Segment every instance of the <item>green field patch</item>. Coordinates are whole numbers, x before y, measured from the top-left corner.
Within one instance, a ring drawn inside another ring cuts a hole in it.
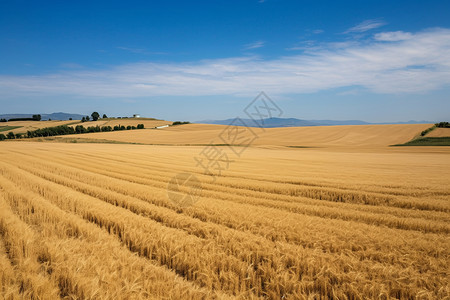
[[[423,137],[425,138],[420,138],[414,139],[406,143],[393,145],[391,146],[450,146],[450,137]]]
[[[0,126],[0,132],[8,131],[19,128],[24,127],[22,126]]]

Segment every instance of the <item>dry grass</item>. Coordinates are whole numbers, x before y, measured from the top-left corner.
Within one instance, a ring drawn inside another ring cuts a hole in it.
[[[279,128],[270,128],[266,129],[252,128],[252,134],[241,127],[243,137],[251,137],[258,136],[253,145],[278,146],[297,146],[320,147],[380,147],[407,142],[423,130],[431,126],[429,124],[410,124],[406,125],[372,125],[305,127]],[[152,144],[161,144],[190,145],[195,144],[199,145],[207,144],[213,141],[218,144],[236,144],[240,141],[230,142],[224,142],[217,137],[226,129],[226,126],[220,125],[188,124],[189,125],[176,126],[159,130],[151,130],[127,132],[112,132],[94,133],[82,136],[86,138],[112,140],[135,143]],[[69,138],[75,138],[78,136],[74,135]],[[145,125],[147,129],[150,126]]]
[[[384,148],[334,149],[251,148],[214,182],[197,167],[193,159],[203,147],[9,142],[0,147],[0,288],[0,295],[5,298],[132,299],[212,299],[217,298],[266,299],[445,299],[450,297],[448,270],[450,251],[450,205],[449,201],[450,151],[442,148],[412,149]],[[203,182],[203,197],[193,206],[181,209],[167,198],[167,183],[178,172],[192,172]],[[166,132],[184,132],[181,126],[171,128]]]

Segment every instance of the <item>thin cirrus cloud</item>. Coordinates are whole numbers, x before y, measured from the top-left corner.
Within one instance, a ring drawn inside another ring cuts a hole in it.
[[[167,54],[164,52],[152,52],[145,50],[147,49],[137,48],[133,48],[120,46],[115,48],[135,54],[141,54],[150,55],[155,54],[153,55],[158,55]]]
[[[364,21],[357,25],[350,28],[346,31],[343,33],[361,33],[374,29],[378,28],[385,25],[386,23],[383,21],[375,19],[371,19],[373,20],[368,20]]]
[[[390,42],[406,40],[412,38],[413,36],[411,33],[407,32],[400,31],[396,31],[394,32],[383,32],[375,34],[374,38],[379,41],[385,41]]]
[[[264,47],[265,43],[264,41],[255,41],[257,42],[250,43],[245,45],[244,48],[246,50],[250,50]]]
[[[109,69],[95,70],[66,70],[51,75],[19,76],[0,75],[0,93],[5,96],[64,95],[90,97],[121,97],[127,99],[152,96],[204,96],[209,95],[250,96],[261,90],[277,95],[308,93],[329,89],[353,86],[376,93],[423,93],[450,86],[450,29],[431,29],[414,33],[386,32],[377,34],[366,40],[343,44],[339,47],[325,44],[315,50],[269,60],[256,56],[251,56],[204,60],[184,63],[139,63],[116,66]]]

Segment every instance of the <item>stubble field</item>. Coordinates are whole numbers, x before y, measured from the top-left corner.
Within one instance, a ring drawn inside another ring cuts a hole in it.
[[[444,148],[316,148],[250,147],[214,180],[195,164],[194,158],[204,147],[14,142],[2,142],[0,151],[0,298],[11,299],[274,299],[449,299],[450,211],[450,151]],[[169,180],[178,173],[193,173],[202,183],[202,197],[192,206],[182,208],[168,199],[167,188]]]

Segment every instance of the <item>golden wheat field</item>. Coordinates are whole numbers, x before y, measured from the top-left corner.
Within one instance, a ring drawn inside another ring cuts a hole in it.
[[[232,157],[229,146],[221,146],[220,150],[230,154],[229,167],[216,176],[206,175],[193,159],[205,150],[205,146],[173,146],[110,144],[48,143],[5,141],[0,144],[0,298],[9,299],[450,299],[449,267],[450,259],[450,150],[446,147],[367,147],[375,141],[361,139],[360,147],[297,148],[281,147],[248,147],[237,157]],[[181,207],[168,198],[168,182],[179,173],[194,174],[202,184],[201,196],[193,206]],[[171,128],[169,132],[183,131],[181,126]],[[420,132],[419,125],[409,134]]]
[[[435,129],[431,131],[431,132],[427,134],[427,137],[449,137],[450,135],[450,128],[435,128]]]

